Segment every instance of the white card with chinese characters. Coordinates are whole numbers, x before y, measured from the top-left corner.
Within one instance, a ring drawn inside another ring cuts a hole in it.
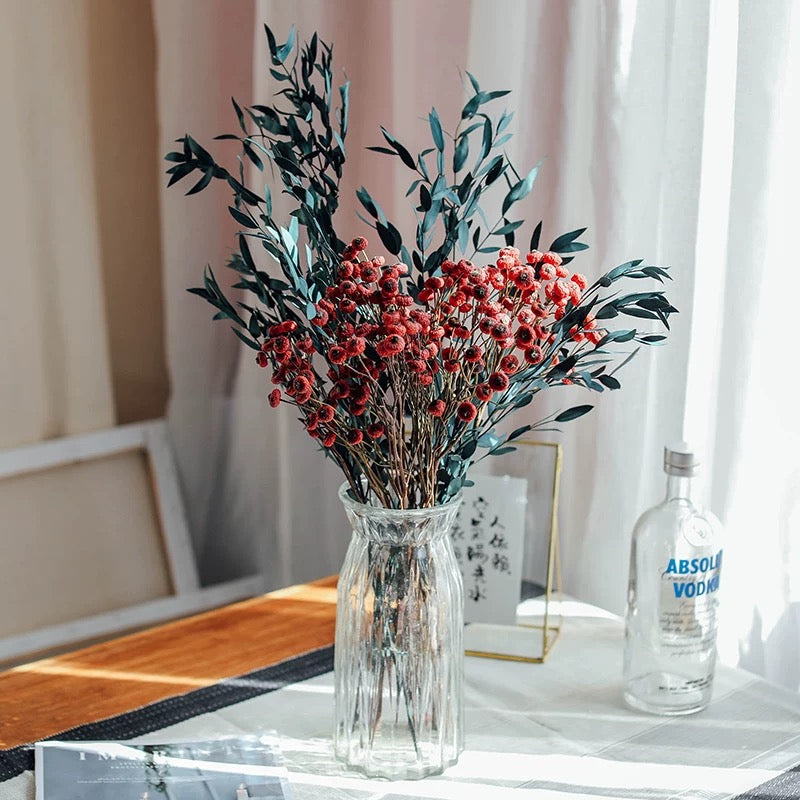
[[[463,499],[451,533],[455,551],[464,582],[465,623],[489,623],[505,625],[515,625],[521,590],[527,484],[527,480],[508,476],[470,475],[475,484],[462,490]]]

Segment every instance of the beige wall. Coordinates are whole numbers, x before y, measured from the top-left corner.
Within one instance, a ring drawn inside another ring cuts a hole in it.
[[[0,186],[0,447],[9,447],[163,415],[168,390],[164,350],[158,187],[161,171],[155,101],[155,50],[151,3],[140,0],[81,0],[57,5],[47,0],[3,0],[0,4],[0,149],[5,163]]]
[[[92,115],[91,120],[100,248],[115,408],[119,424],[163,416],[168,393],[168,381],[165,361],[158,183],[163,177],[161,155],[157,150],[158,132],[155,91],[156,56],[151,3],[140,0],[88,0],[90,90]]]

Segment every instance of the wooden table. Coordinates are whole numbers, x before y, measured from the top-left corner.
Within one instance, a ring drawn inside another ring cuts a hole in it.
[[[565,603],[564,631],[546,664],[536,665],[468,657],[465,663],[467,752],[447,774],[402,789],[404,785],[365,780],[348,772],[333,756],[330,739],[333,685],[329,667],[297,683],[161,724],[177,737],[204,738],[261,730],[265,723],[278,732],[294,794],[300,800],[391,796],[400,799],[428,796],[458,800],[465,796],[524,798],[577,795],[598,798],[687,796],[723,800],[730,798],[800,797],[800,698],[743,671],[720,665],[717,671],[714,700],[704,712],[690,717],[659,718],[625,709],[621,699],[622,620],[582,602]],[[335,622],[335,577],[294,587],[64,655],[35,662],[0,674],[0,748],[5,749],[215,684],[224,679],[258,671],[304,653],[325,651],[333,643]],[[1,800],[33,800],[35,779],[28,766],[0,785]]]
[[[334,643],[336,580],[335,576],[269,594],[62,655],[29,663],[0,673],[0,748],[4,749],[47,737],[75,726],[123,713],[135,708],[280,662],[297,654]]]

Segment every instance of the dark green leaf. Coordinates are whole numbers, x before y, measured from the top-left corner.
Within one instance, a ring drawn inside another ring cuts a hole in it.
[[[597,319],[608,319],[616,317],[619,314],[613,302],[611,302],[600,308],[595,315]]]
[[[609,374],[603,374],[598,377],[599,382],[600,382],[609,389],[614,390],[621,388],[621,385],[618,380]]]
[[[524,224],[524,221],[520,220],[518,221],[508,222],[493,232],[492,235],[505,235],[517,230],[520,226]]]
[[[477,441],[473,439],[464,444],[459,451],[459,455],[463,460],[467,460],[471,458],[474,454],[477,448]]]
[[[190,189],[186,193],[186,195],[191,195],[199,192],[203,190],[210,182],[212,178],[213,174],[212,170],[210,169],[205,172],[203,177]]]
[[[377,231],[384,245],[391,254],[396,255],[400,252],[402,245],[402,239],[398,230],[388,220],[385,224],[378,222],[376,226]]]
[[[484,122],[482,142],[482,149],[480,159],[485,159],[488,155],[491,149],[492,141],[492,129],[491,120],[487,117]]]
[[[233,97],[231,97],[231,101],[235,110],[241,130],[246,134],[246,128],[245,126],[243,113],[241,108]]]
[[[533,232],[530,243],[530,250],[534,251],[538,249],[541,236],[543,222],[541,220],[537,225]]]
[[[247,142],[243,142],[243,147],[245,152],[254,165],[261,171],[263,171],[263,163],[260,158],[251,145]]]
[[[512,441],[518,438],[518,437],[531,430],[531,425],[525,425],[516,429],[507,437],[507,441]]]
[[[431,196],[429,191],[425,184],[420,184],[419,191],[420,205],[424,211],[428,211],[431,208],[432,202]]]
[[[283,63],[292,51],[294,47],[296,32],[295,27],[293,24],[290,29],[289,35],[286,43],[276,50],[277,60],[281,63]]]
[[[638,318],[651,319],[657,319],[659,318],[657,314],[651,311],[635,307],[622,307],[617,310],[622,314]]]
[[[478,92],[467,102],[462,111],[462,119],[466,119],[472,117],[481,105],[489,101],[509,94],[511,90],[499,90],[501,91],[483,92]]]
[[[469,143],[468,136],[462,135],[459,139],[454,152],[453,167],[454,172],[460,171],[466,160],[468,155]]]
[[[356,195],[369,214],[375,218],[377,218],[378,214],[376,206],[366,188],[362,186],[361,188],[356,191]]]
[[[232,217],[238,222],[248,228],[253,229],[258,229],[258,226],[248,215],[233,207],[227,207]]]
[[[429,122],[434,143],[439,151],[443,151],[445,146],[443,133],[438,113],[434,106],[429,115]]]
[[[237,337],[249,347],[255,350],[260,350],[259,344],[246,336],[236,328],[231,327],[231,329]]]
[[[576,240],[586,231],[586,227],[563,234],[556,238],[550,246],[549,250],[557,253],[572,252],[568,250],[562,249]],[[584,248],[589,246],[584,246]]]
[[[559,423],[564,422],[571,421],[584,415],[592,410],[593,406],[589,405],[581,405],[566,410],[557,415],[554,421]]]
[[[485,179],[486,187],[490,185],[503,173],[505,166],[503,156],[497,156],[491,163],[486,175],[486,181]]]
[[[408,150],[389,133],[382,125],[381,130],[384,137],[395,150],[403,163],[411,170],[416,170],[416,163]]]
[[[502,213],[505,214],[513,203],[524,198],[530,193],[542,162],[539,162],[528,174],[525,178],[519,181],[511,187],[503,202],[502,209]]]
[[[264,26],[268,42],[268,46],[270,53],[272,57],[273,63],[278,63],[276,58],[277,50],[277,46],[275,37],[273,33],[269,27],[265,24]]]

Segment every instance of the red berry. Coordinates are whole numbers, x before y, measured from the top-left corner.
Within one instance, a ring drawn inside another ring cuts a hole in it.
[[[543,254],[537,250],[535,250],[528,253],[526,257],[527,263],[534,265],[539,263],[543,259]]]
[[[361,267],[361,280],[366,283],[372,283],[378,280],[380,276],[380,270],[372,264],[368,263]]]
[[[481,347],[477,345],[473,345],[466,348],[464,352],[464,361],[468,363],[476,363],[480,362],[483,355],[483,352]]]
[[[347,351],[342,347],[334,345],[328,351],[328,358],[331,363],[339,365],[344,363],[347,357]]]
[[[331,421],[334,417],[335,411],[333,407],[327,404],[322,404],[318,410],[317,415],[320,422],[326,423]]]
[[[475,393],[477,398],[483,402],[487,402],[492,398],[493,394],[493,390],[488,383],[480,383],[476,388]]]
[[[526,363],[535,365],[541,362],[543,358],[543,352],[541,348],[536,345],[525,351],[524,356]]]
[[[442,417],[446,408],[446,405],[444,401],[440,399],[438,399],[431,402],[428,407],[428,413],[435,417]]]
[[[514,354],[508,354],[501,359],[499,366],[501,371],[509,375],[514,374],[519,369],[520,363],[519,359]]]
[[[347,442],[352,445],[356,445],[362,442],[364,437],[362,431],[356,429],[352,429],[347,432],[346,437]]]
[[[490,375],[488,383],[490,387],[495,391],[503,391],[509,386],[509,377],[503,372],[495,372]]]
[[[542,255],[542,261],[546,264],[556,266],[560,265],[562,261],[561,256],[556,253],[548,251]]]
[[[523,324],[517,330],[514,337],[516,345],[522,349],[526,349],[533,345],[536,339],[534,330],[531,326]]]
[[[375,422],[369,425],[367,429],[367,433],[370,438],[375,439],[379,438],[384,435],[385,429],[382,423]]]
[[[474,404],[468,401],[464,401],[458,405],[456,412],[458,419],[464,422],[470,422],[476,418],[477,410]]]

